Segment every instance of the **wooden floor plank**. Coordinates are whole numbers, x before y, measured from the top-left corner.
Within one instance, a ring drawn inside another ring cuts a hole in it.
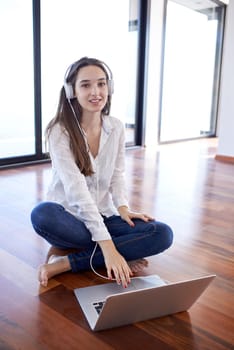
[[[49,289],[54,287],[60,283],[55,280],[51,280],[49,286],[45,288],[41,288],[38,282],[37,275],[37,270],[36,270],[18,258],[0,248],[0,272],[1,276],[13,282],[17,287],[22,289],[26,293],[32,295],[37,295]]]
[[[8,331],[11,336],[16,335],[16,340],[20,335],[20,341],[26,345],[21,349],[26,349],[27,344],[33,344],[34,346],[30,349],[63,349],[65,348],[73,350],[77,349],[77,344],[79,344],[80,349],[89,350],[97,348],[100,348],[104,350],[109,350],[113,348],[96,338],[94,333],[87,329],[78,326],[68,318],[66,316],[66,297],[63,304],[61,301],[61,292],[60,295],[59,304],[62,305],[62,312],[58,312],[51,307],[47,305],[38,297],[29,296],[20,289],[18,289],[9,281],[3,278],[0,278],[1,286],[5,286],[0,295],[1,311],[1,319],[4,323],[6,329],[8,324],[10,324]],[[11,334],[12,327],[17,331],[12,333]],[[10,345],[15,346],[11,340]],[[6,333],[2,331],[5,337]],[[35,347],[36,342],[39,345]],[[52,295],[54,295],[53,291],[51,290]],[[69,297],[67,302],[70,302]],[[31,340],[34,339],[34,344]]]
[[[47,288],[40,287],[37,278],[37,268],[45,259],[50,246],[32,230],[30,219],[30,213],[33,206],[45,198],[48,185],[50,181],[50,163],[0,171],[0,349],[9,350],[85,349],[90,350],[97,348],[109,350],[116,349],[156,349],[233,350],[234,336],[234,165],[216,161],[217,139],[204,139],[190,142],[158,146],[154,149],[140,148],[126,150],[126,176],[130,203],[133,209],[150,213],[158,220],[167,222],[174,230],[174,244],[168,251],[148,259],[150,264],[140,275],[158,274],[162,278],[169,281],[176,281],[213,273],[218,275],[195,305],[187,312],[100,332],[92,332],[74,296],[73,289],[84,286],[107,283],[90,271],[78,274],[65,273],[51,279]],[[100,270],[105,275],[105,268]]]

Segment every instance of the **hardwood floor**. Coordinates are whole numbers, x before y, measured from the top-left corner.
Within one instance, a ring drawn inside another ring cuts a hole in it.
[[[40,287],[37,281],[37,267],[45,260],[49,245],[34,233],[30,221],[30,211],[39,201],[43,200],[50,180],[50,164],[36,165],[0,171],[0,349],[45,350],[51,349],[80,350],[107,349],[161,350],[174,349],[200,349],[215,350],[234,349],[234,183],[234,165],[220,162],[215,159],[217,139],[203,139],[195,141],[159,146],[157,150],[149,149],[132,149],[126,151],[126,175],[130,202],[133,209],[147,212],[159,220],[167,222],[174,230],[174,244],[168,251],[149,259],[149,267],[144,271],[143,275],[158,274],[164,279],[172,281],[214,273],[218,276],[189,311],[170,316],[96,333],[91,331],[73,293],[73,288],[102,283],[101,279],[90,272],[79,274],[66,273],[51,279],[47,288]]]

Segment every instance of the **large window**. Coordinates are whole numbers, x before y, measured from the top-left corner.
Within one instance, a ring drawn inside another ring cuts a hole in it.
[[[56,103],[57,103],[59,91],[63,83],[63,77],[67,66],[81,57],[86,56],[99,58],[105,62],[110,66],[114,76],[114,82],[115,90],[112,101],[112,107],[111,114],[125,122],[127,126],[135,124],[135,107],[136,85],[137,61],[137,31],[129,30],[129,2],[124,0],[119,1],[101,0],[97,1],[93,0],[80,1],[74,0],[59,1],[55,0],[41,0],[42,38],[42,94],[43,128],[54,115]],[[137,1],[130,3],[136,7],[135,20],[138,16],[137,9],[138,11]],[[53,16],[53,26],[51,26],[51,19]],[[135,141],[131,138],[129,141]]]
[[[111,114],[122,120],[126,127],[127,144],[135,144],[137,117],[142,118],[142,114],[138,113],[139,87],[139,56],[139,43],[141,23],[139,21],[142,5],[148,3],[140,0],[48,0],[9,0],[0,2],[0,43],[1,47],[0,66],[1,79],[0,84],[1,99],[0,106],[0,117],[1,121],[0,136],[0,166],[21,163],[38,161],[45,158],[45,152],[43,136],[47,123],[54,117],[66,69],[70,64],[83,56],[95,57],[104,61],[111,68],[114,78],[115,90],[112,101]]]
[[[127,128],[127,141],[134,142],[134,133],[129,131],[135,126],[136,83],[137,69],[137,56],[138,34],[137,28],[138,10],[138,0],[130,1],[122,0],[118,1],[102,0],[97,1],[95,0],[68,0],[64,1],[52,0],[41,0],[41,25],[42,79],[42,106],[43,130],[50,119],[54,116],[58,100],[59,92],[62,86],[65,72],[68,66],[75,61],[84,56],[94,57],[102,60],[111,68],[114,78],[114,94],[112,100],[112,105],[111,114],[122,120],[125,124]],[[51,25],[51,18],[53,18],[53,25]]]
[[[14,157],[24,155],[35,154],[34,123],[34,99],[33,56],[33,42],[32,19],[32,5],[31,0],[8,0],[0,2],[0,43],[1,47],[0,64],[0,94],[1,98],[0,107],[0,118],[1,122],[0,133],[0,158]]]
[[[173,0],[167,1],[166,24],[165,49],[163,79],[162,84],[162,102],[161,115],[160,142],[166,142],[187,139],[211,135],[215,135],[217,111],[219,79],[219,75],[222,45],[222,35],[224,7],[220,7],[216,1],[206,0],[197,1]]]

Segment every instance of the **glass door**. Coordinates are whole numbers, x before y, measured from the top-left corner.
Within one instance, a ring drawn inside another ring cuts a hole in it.
[[[221,57],[222,30],[224,7],[220,7],[212,1],[208,0],[194,1],[196,0],[169,0],[167,4],[166,15],[166,24],[164,58],[160,123],[159,134],[159,142],[168,142],[195,138],[205,136],[210,136],[215,134],[219,80],[220,57]]]

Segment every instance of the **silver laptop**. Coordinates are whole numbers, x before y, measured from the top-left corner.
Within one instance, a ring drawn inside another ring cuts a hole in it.
[[[75,289],[74,293],[81,307],[92,330],[97,331],[125,325],[150,319],[164,316],[188,310],[195,302],[204,291],[216,275],[210,275],[174,283],[167,283],[155,274],[150,276],[132,278],[129,286],[125,288],[115,282]]]

